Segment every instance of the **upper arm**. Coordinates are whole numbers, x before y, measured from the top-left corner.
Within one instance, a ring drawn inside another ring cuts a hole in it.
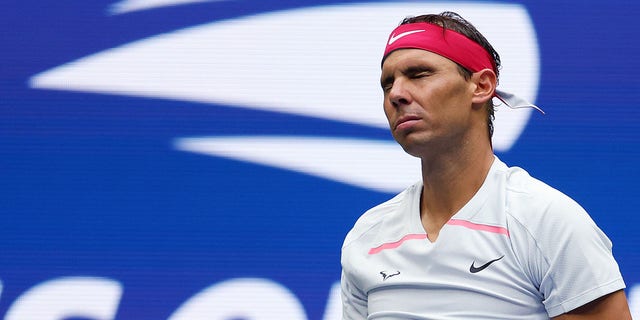
[[[608,319],[623,320],[632,320],[630,311],[624,290],[620,290],[604,296],[588,303],[569,312],[553,318],[555,320],[604,320]]]

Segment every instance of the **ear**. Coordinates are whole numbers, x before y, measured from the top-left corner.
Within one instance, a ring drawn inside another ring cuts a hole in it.
[[[475,84],[475,88],[473,92],[472,102],[478,104],[484,104],[493,97],[496,89],[497,83],[497,77],[493,70],[489,69],[484,69],[477,72],[473,73],[472,80]]]

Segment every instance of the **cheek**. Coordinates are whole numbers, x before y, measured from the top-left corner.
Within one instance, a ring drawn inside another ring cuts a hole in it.
[[[393,117],[396,111],[394,107],[389,103],[388,102],[384,102],[383,105],[383,111],[389,123],[391,123]]]

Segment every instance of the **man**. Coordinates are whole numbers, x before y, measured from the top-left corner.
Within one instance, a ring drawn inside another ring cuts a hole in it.
[[[471,24],[454,12],[406,18],[389,36],[382,62],[381,84],[384,94],[384,109],[394,138],[406,152],[421,159],[422,180],[390,200],[367,211],[357,222],[346,238],[342,250],[342,293],[343,319],[632,319],[624,291],[625,285],[611,250],[611,242],[580,206],[567,196],[530,176],[520,168],[508,167],[493,154],[491,143],[494,97],[513,108],[521,107],[522,101],[511,95],[496,89],[500,64],[499,56],[488,42]]]

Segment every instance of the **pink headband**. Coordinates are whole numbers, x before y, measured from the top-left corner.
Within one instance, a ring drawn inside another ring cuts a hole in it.
[[[424,22],[419,22],[400,25],[389,35],[382,61],[383,63],[390,53],[396,50],[413,48],[433,52],[457,63],[474,73],[484,69],[490,69],[497,73],[495,62],[488,52],[479,44],[462,34],[452,30],[444,28],[438,25]],[[510,93],[496,89],[494,96],[511,108],[533,108],[544,114],[542,110],[536,106]]]
[[[393,50],[410,48],[426,50],[438,54],[451,60],[474,72],[486,69],[496,70],[494,61],[483,47],[474,41],[463,35],[450,29],[446,29],[434,24],[423,22],[399,25],[390,35],[384,52],[383,61]]]

